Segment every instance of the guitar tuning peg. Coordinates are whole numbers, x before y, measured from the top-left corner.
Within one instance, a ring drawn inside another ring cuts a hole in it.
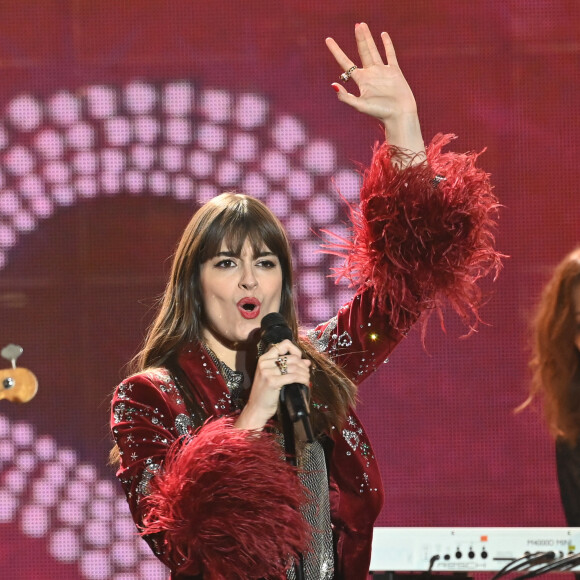
[[[16,369],[16,361],[18,357],[22,354],[23,350],[21,346],[13,344],[9,344],[4,347],[0,353],[2,357],[10,361],[11,361],[12,367]]]

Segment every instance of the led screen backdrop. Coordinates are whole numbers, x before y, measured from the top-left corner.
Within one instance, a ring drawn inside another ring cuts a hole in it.
[[[108,398],[140,343],[165,279],[176,240],[198,204],[230,188],[255,195],[273,207],[292,237],[302,322],[307,325],[327,319],[350,293],[326,277],[334,260],[317,252],[321,227],[344,233],[345,206],[339,195],[356,201],[359,163],[369,163],[373,141],[382,138],[379,126],[338,102],[330,85],[341,74],[323,43],[332,34],[349,54],[354,54],[353,24],[366,20],[377,37],[384,28],[392,34],[400,63],[418,100],[425,139],[440,131],[457,133],[456,150],[483,150],[480,162],[491,175],[503,207],[497,239],[499,248],[510,256],[497,282],[483,285],[489,297],[478,333],[465,340],[456,317],[448,312],[446,334],[432,321],[423,349],[416,329],[377,374],[362,385],[359,410],[368,427],[383,474],[387,498],[378,526],[564,526],[555,477],[552,445],[538,411],[512,412],[525,397],[528,380],[527,327],[532,306],[553,265],[579,241],[579,47],[580,7],[576,1],[434,1],[278,2],[33,0],[0,4],[0,348],[12,342],[25,348],[18,364],[34,371],[40,382],[38,395],[24,406],[0,400],[0,570],[5,578],[155,579],[167,576],[135,534],[121,491],[108,465]]]

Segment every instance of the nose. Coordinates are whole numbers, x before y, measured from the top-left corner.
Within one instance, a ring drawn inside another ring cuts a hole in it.
[[[257,287],[258,283],[257,279],[255,275],[251,266],[247,266],[242,269],[241,277],[239,283],[240,287],[247,290],[251,290]]]

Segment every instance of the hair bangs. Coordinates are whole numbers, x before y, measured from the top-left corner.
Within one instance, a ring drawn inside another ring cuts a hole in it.
[[[288,242],[282,226],[278,220],[268,211],[256,203],[248,203],[248,199],[240,199],[236,203],[226,206],[214,220],[210,222],[204,233],[204,238],[200,254],[201,262],[208,261],[224,249],[239,257],[244,244],[248,239],[255,257],[264,252],[264,246],[288,266]]]

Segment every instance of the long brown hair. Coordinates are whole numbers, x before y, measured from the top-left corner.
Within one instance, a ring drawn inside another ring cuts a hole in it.
[[[573,298],[573,291],[580,282],[580,248],[576,248],[563,259],[555,269],[551,278],[544,288],[532,323],[533,353],[530,363],[532,378],[530,397],[523,406],[529,403],[537,394],[543,398],[544,410],[548,427],[553,434],[575,444],[580,434],[580,354],[574,342],[577,331]]]
[[[280,312],[288,323],[294,337],[298,337],[298,320],[293,297],[293,282],[291,252],[287,236],[281,223],[263,203],[256,199],[242,194],[224,193],[210,200],[197,211],[186,228],[176,250],[168,283],[161,301],[159,311],[147,334],[143,347],[133,361],[133,370],[138,372],[148,368],[166,365],[175,358],[182,346],[192,341],[201,342],[204,318],[200,279],[201,265],[219,252],[223,241],[234,254],[239,254],[246,239],[250,241],[255,253],[259,253],[264,244],[279,258],[283,279]],[[340,428],[346,417],[348,407],[354,403],[356,389],[346,375],[324,355],[316,351],[310,343],[297,339],[299,346],[313,362],[313,398],[327,406],[323,413],[312,409],[313,428],[319,432],[326,431],[333,426]]]

